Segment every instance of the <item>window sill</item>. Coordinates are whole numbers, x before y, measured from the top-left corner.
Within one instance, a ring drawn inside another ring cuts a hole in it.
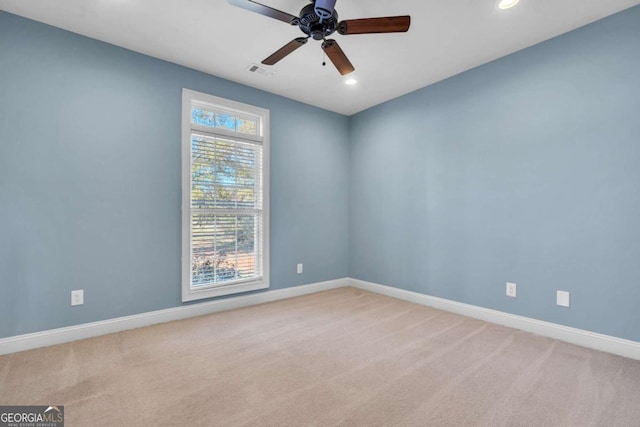
[[[238,283],[222,286],[205,288],[200,290],[194,289],[183,289],[182,302],[186,302],[193,301],[215,297],[240,293],[269,288],[269,283],[264,280],[256,281],[242,283]]]

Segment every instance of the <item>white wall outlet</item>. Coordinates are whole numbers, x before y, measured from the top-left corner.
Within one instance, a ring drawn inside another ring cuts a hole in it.
[[[71,306],[83,305],[84,303],[84,291],[82,290],[74,290],[72,291],[71,292]]]
[[[566,307],[570,307],[570,293],[566,291],[562,291],[558,290],[557,293],[557,305],[559,306]]]
[[[514,299],[517,295],[517,285],[514,283],[506,283],[506,295],[509,297],[513,297]]]
[[[298,263],[297,266],[297,274],[302,274],[303,272],[303,265],[302,263]]]

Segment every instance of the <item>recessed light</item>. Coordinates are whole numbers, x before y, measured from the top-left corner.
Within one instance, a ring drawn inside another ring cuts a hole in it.
[[[347,85],[351,85],[350,86],[357,84],[357,80],[352,78],[351,78],[345,81],[346,86]]]
[[[504,10],[509,9],[515,6],[519,3],[519,0],[500,0],[498,4],[498,8]]]

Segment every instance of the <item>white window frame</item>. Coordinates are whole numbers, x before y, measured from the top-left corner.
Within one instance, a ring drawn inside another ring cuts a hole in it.
[[[269,110],[203,93],[183,88],[182,101],[182,301],[184,302],[269,288],[269,143]],[[191,286],[192,276],[192,213],[191,209],[192,169],[192,151],[191,135],[193,131],[213,137],[222,137],[231,138],[241,142],[262,143],[262,185],[263,227],[262,246],[259,252],[262,256],[262,278],[207,287],[200,289],[195,289]],[[193,103],[208,106],[214,109],[231,112],[237,116],[247,115],[259,117],[258,135],[248,135],[220,128],[212,128],[191,123],[191,115]]]

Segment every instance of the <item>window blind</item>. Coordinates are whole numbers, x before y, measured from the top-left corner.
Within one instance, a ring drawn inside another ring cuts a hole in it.
[[[192,256],[192,287],[222,286],[241,281],[261,279],[262,275],[262,259],[261,254],[264,223],[262,188],[262,146],[259,142],[247,141],[192,132],[191,137],[192,152],[191,200]]]

